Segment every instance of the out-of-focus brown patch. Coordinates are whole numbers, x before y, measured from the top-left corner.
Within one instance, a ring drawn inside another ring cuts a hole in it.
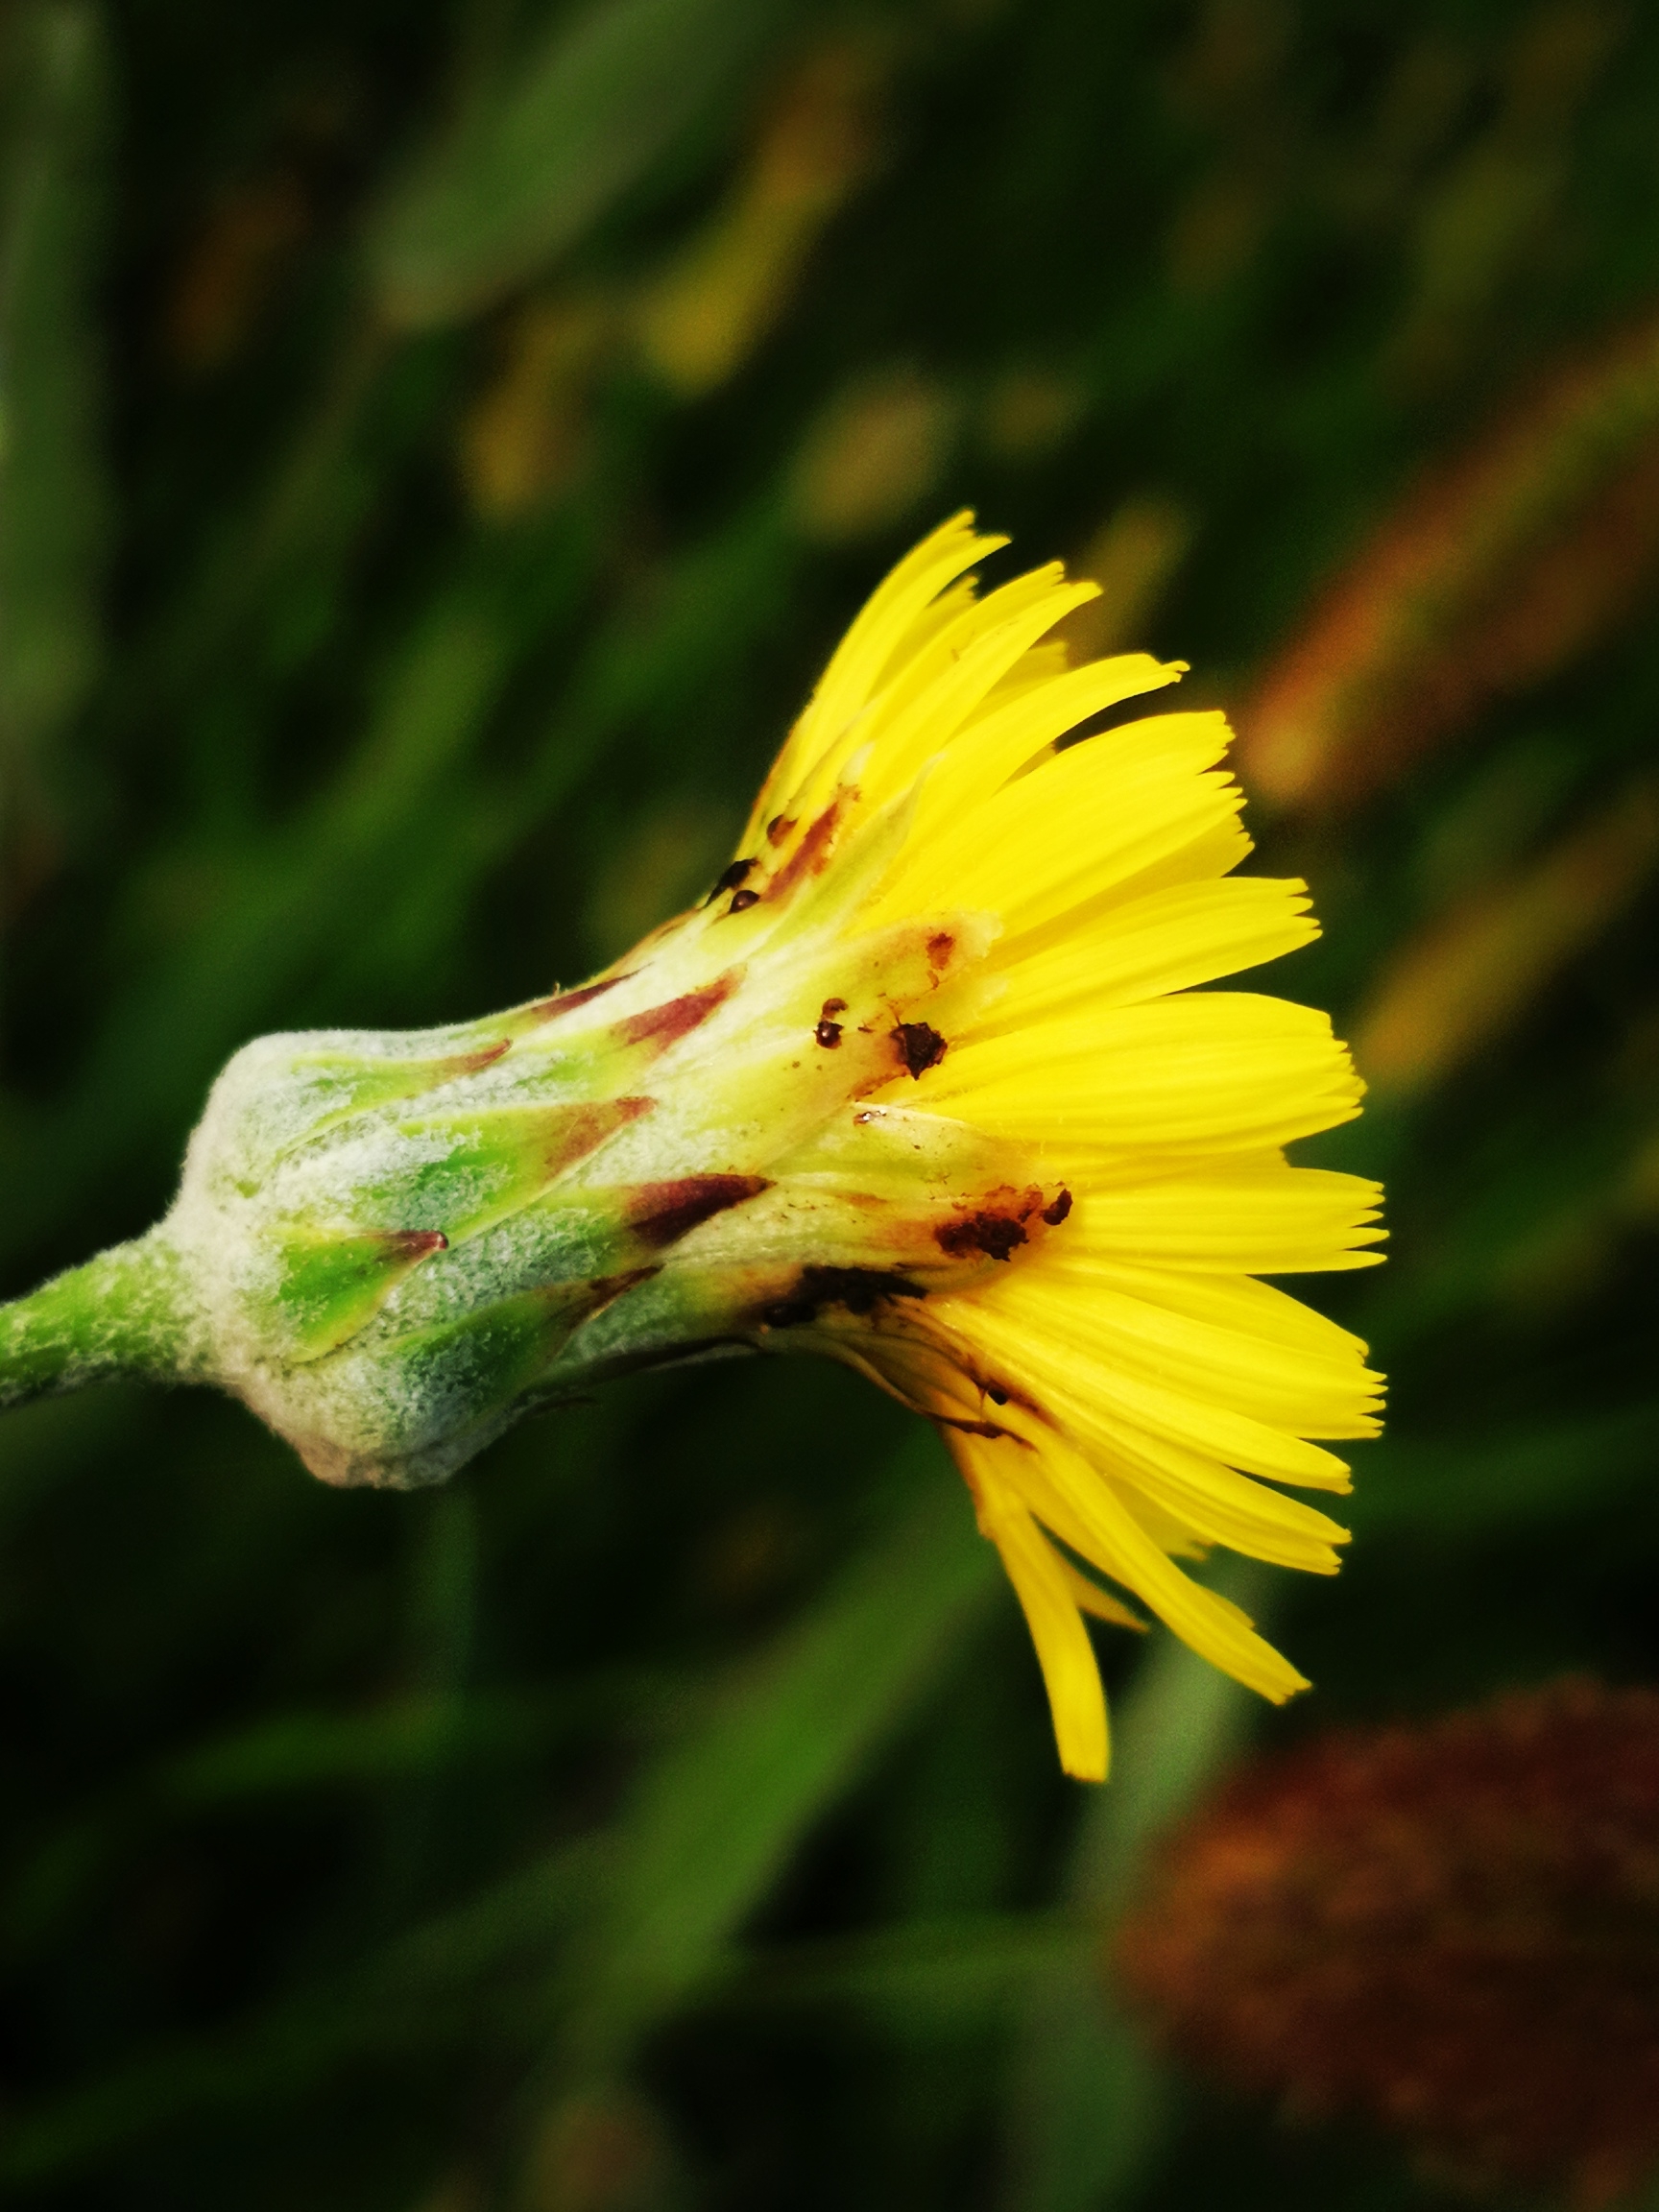
[[[793,1581],[809,1549],[812,1533],[796,1508],[780,1497],[766,1497],[747,1503],[711,1532],[693,1559],[692,1582],[696,1595],[723,1613],[744,1612],[773,1599]]]
[[[548,295],[526,302],[506,326],[498,367],[477,397],[461,430],[461,477],[476,509],[492,518],[509,519],[553,502],[576,475],[588,448],[589,402],[595,383],[610,360],[617,328],[615,301],[597,294]]]
[[[1543,2190],[1585,2212],[1621,2200],[1659,2165],[1659,1692],[1573,1681],[1422,1725],[1325,1737],[1285,1759],[1258,1762],[1151,1861],[1146,1889],[1115,1946],[1118,1978],[1173,2045],[1238,2085],[1272,2096],[1289,2116],[1359,2115],[1402,2134],[1429,2165],[1475,2186]]]
[[[1057,628],[1078,663],[1143,644],[1146,627],[1192,543],[1195,528],[1191,516],[1174,500],[1161,493],[1146,493],[1126,500],[1110,514],[1069,565],[1069,573],[1098,583],[1101,596],[1070,611]]]
[[[241,351],[271,295],[314,227],[312,197],[300,171],[287,168],[252,180],[227,194],[211,212],[177,271],[162,312],[162,346],[173,364],[191,374],[207,374],[227,366]]]
[[[943,471],[955,437],[961,408],[954,393],[914,367],[896,367],[856,379],[830,401],[809,432],[790,476],[791,504],[805,536],[827,542],[844,542],[892,526],[909,517],[933,489]]]
[[[1081,375],[1037,362],[1014,366],[994,379],[978,410],[977,430],[984,445],[998,458],[1027,465],[1062,445],[1082,421],[1090,404],[1090,386]]]
[[[783,83],[762,119],[757,141],[724,203],[708,224],[641,293],[630,314],[646,363],[667,383],[689,397],[711,390],[732,376],[784,314],[804,275],[811,250],[830,220],[875,167],[880,142],[876,113],[898,49],[890,37],[843,34],[809,55]]]
[[[620,2087],[573,2092],[555,2107],[536,2137],[515,2201],[522,2212],[652,2212],[665,2202],[673,2184],[674,2162],[665,2129],[651,2105]]]

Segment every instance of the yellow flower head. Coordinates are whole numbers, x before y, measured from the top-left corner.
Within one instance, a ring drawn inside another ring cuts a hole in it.
[[[1104,1699],[1082,1613],[1139,1625],[1116,1589],[1133,1594],[1211,1660],[1273,1699],[1303,1685],[1241,1615],[1173,1563],[1217,1542],[1258,1558],[1330,1573],[1344,1531],[1279,1485],[1343,1490],[1348,1471],[1317,1441],[1373,1432],[1377,1388],[1357,1339],[1255,1277],[1366,1263],[1379,1192],[1369,1182],[1286,1165],[1283,1145],[1353,1116],[1361,1088],[1323,1015],[1266,996],[1191,989],[1287,951],[1315,934],[1302,884],[1232,877],[1247,851],[1220,713],[1154,710],[1180,669],[1130,654],[1073,668],[1045,635],[1095,589],[1046,567],[979,597],[970,568],[1001,544],[957,517],[900,563],[851,628],[769,776],[733,862],[709,896],[589,984],[477,1022],[405,1035],[336,1031],[262,1039],[230,1061],[191,1142],[178,1203],[159,1228],[0,1312],[0,1403],[124,1370],[213,1382],[243,1398],[327,1480],[405,1485],[444,1479],[521,1413],[612,1375],[727,1347],[822,1352],[852,1365],[941,1427],[1027,1614],[1068,1770],[1098,1778],[1108,1761]]]
[[[930,1236],[963,1271],[922,1291],[927,1271],[874,1299],[825,1302],[804,1331],[940,1424],[1025,1611],[1048,1689],[1062,1760],[1072,1774],[1100,1777],[1108,1761],[1104,1697],[1082,1617],[1135,1619],[1086,1569],[1136,1596],[1214,1664],[1277,1701],[1305,1684],[1239,1613],[1173,1564],[1217,1542],[1262,1560],[1329,1573],[1345,1531],[1277,1485],[1344,1491],[1348,1470],[1316,1441],[1374,1433],[1379,1388],[1358,1339],[1255,1276],[1367,1264],[1380,1192],[1369,1181],[1286,1165],[1283,1145],[1353,1117],[1362,1089],[1325,1016],[1269,996],[1190,989],[1292,950],[1316,934],[1303,884],[1230,876],[1248,851],[1238,788],[1218,767],[1231,734],[1219,712],[1159,712],[1150,696],[1182,671],[1132,654],[1071,669],[1044,635],[1094,590],[1050,565],[979,597],[966,570],[1002,543],[956,517],[899,564],[854,624],[768,778],[741,847],[727,904],[766,904],[803,872],[858,875],[865,848],[884,849],[837,922],[849,939],[909,927],[940,950],[938,983],[885,1025],[901,1065],[857,1092],[845,1147],[884,1159],[916,1144],[938,1165],[949,1209]],[[829,1004],[824,1019],[845,1039],[853,1009]],[[978,1187],[950,1171],[983,1148]]]

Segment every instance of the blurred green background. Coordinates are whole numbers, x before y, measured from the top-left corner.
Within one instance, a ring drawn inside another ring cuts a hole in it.
[[[1451,2202],[1382,2142],[1283,2127],[1161,2067],[1097,1963],[1150,1838],[1248,1744],[1587,1669],[1618,1681],[1659,1675],[1653,1269],[1659,1186],[1659,14],[1612,0],[599,0],[11,1],[0,10],[0,1231],[9,1294],[157,1215],[206,1083],[235,1045],[270,1027],[435,1023],[572,983],[707,885],[822,658],[887,563],[958,504],[1108,586],[1074,639],[1189,658],[1189,691],[1234,710],[1262,870],[1309,877],[1328,933],[1269,984],[1334,1010],[1375,1088],[1371,1112],[1316,1156],[1388,1178],[1392,1263],[1313,1292],[1369,1338],[1395,1383],[1388,1437],[1358,1451],[1352,1561],[1334,1585],[1218,1567],[1318,1684],[1271,1716],[1168,1644],[1103,1636],[1119,1743],[1105,1791],[1063,1781],[1019,1614],[934,1440],[848,1376],[790,1361],[649,1379],[524,1427],[441,1494],[331,1494],[228,1403],[127,1389],[34,1407],[0,1428],[1,2184],[23,2205],[453,2212],[863,2207],[1408,2212]]]

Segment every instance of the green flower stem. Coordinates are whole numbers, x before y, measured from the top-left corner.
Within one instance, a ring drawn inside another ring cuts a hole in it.
[[[28,1295],[0,1308],[0,1407],[15,1406],[35,1398],[121,1377],[180,1378],[187,1371],[192,1311],[179,1253],[160,1228],[55,1277]]]

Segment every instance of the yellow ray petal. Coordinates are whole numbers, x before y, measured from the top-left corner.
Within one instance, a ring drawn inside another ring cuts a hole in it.
[[[1215,881],[1179,885],[1116,908],[1093,926],[1022,958],[999,949],[992,963],[1006,978],[1006,992],[964,1038],[965,1044],[1042,1021],[1164,996],[1259,965],[1311,942],[1318,932],[1303,884],[1263,878],[1228,877]]]
[[[1042,926],[1114,883],[1131,878],[1218,827],[1242,805],[1237,786],[1214,766],[1225,751],[1228,733],[1220,714],[1168,714],[1105,733],[1061,752],[1005,787],[935,822],[928,837],[916,840],[886,896],[889,902],[931,905],[943,899],[999,911],[1010,936]]]
[[[1090,1224],[1094,1202],[1087,1199],[1072,1211],[1066,1238],[1046,1244],[1033,1259],[1039,1272],[1080,1270],[1093,1282],[1246,1339],[1253,1357],[1284,1351],[1362,1378],[1366,1342],[1291,1294],[1241,1273],[1190,1275],[1181,1270],[1094,1251]],[[1367,1387],[1381,1380],[1370,1376]]]
[[[1003,587],[958,619],[882,694],[856,728],[856,742],[873,746],[860,784],[873,804],[908,785],[930,757],[951,742],[962,726],[1039,638],[1070,610],[1094,593],[1085,585],[1066,585],[1054,574],[1040,571]],[[809,784],[803,804],[808,813],[820,793]],[[814,776],[827,780],[833,756],[829,755]]]
[[[836,649],[809,703],[792,730],[757,798],[738,853],[753,852],[768,819],[787,808],[789,796],[828,744],[834,742],[867,704],[888,664],[940,593],[977,560],[1007,542],[1006,538],[975,534],[971,512],[964,511],[946,522],[901,561],[870,598]]]
[[[1109,1767],[1109,1744],[1105,1700],[1094,1655],[1066,1567],[1024,1505],[1001,1485],[981,1440],[956,1436],[951,1445],[976,1501],[981,1529],[996,1545],[1024,1613],[1046,1688],[1061,1762],[1066,1771],[1082,1780],[1104,1780]]]
[[[1183,1149],[1253,1152],[1340,1123],[1357,1112],[1363,1088],[1323,1013],[1258,995],[1212,992],[1110,1011],[1093,1019],[1036,1024],[1027,1032],[956,1046],[928,1076],[917,1103],[952,1113],[1052,1153],[1081,1143],[1102,1152],[1175,1156]]]
[[[1381,1187],[1365,1179],[1332,1171],[1291,1166],[1277,1153],[1234,1164],[1215,1164],[1190,1174],[1091,1191],[1082,1199],[1068,1236],[1072,1255],[1209,1272],[1264,1274],[1326,1270],[1374,1264],[1382,1255],[1354,1247],[1375,1242],[1386,1234],[1375,1218],[1381,1200]]]
[[[1080,725],[1104,710],[1180,680],[1182,664],[1160,662],[1143,654],[1121,655],[1075,668],[1065,667],[1024,682],[1025,671],[1041,665],[1050,647],[1031,647],[965,725],[930,780],[919,817],[919,843],[923,835],[1026,771],[1032,773],[1054,756],[1053,748]]]
[[[1105,1269],[1070,1269],[1061,1238],[1055,1238],[1025,1266],[1010,1269],[986,1285],[977,1301],[983,1315],[1013,1319],[1079,1349],[1116,1372],[1206,1400],[1298,1436],[1351,1437],[1375,1434],[1380,1380],[1365,1368],[1357,1340],[1286,1297],[1286,1315],[1249,1298],[1247,1287],[1200,1279],[1187,1298],[1178,1281],[1151,1275],[1112,1277]]]
[[[1107,1623],[1127,1628],[1138,1633],[1145,1633],[1147,1625],[1146,1620],[1063,1558],[1068,1585],[1078,1607],[1084,1612]]]
[[[1046,1437],[1036,1449],[1024,1450],[1015,1443],[995,1446],[998,1473],[1040,1518],[1058,1527],[1068,1521],[1088,1540],[1074,1547],[1109,1576],[1139,1596],[1161,1620],[1214,1664],[1276,1703],[1307,1686],[1306,1678],[1261,1637],[1239,1608],[1191,1581],[1158,1547],[1087,1459],[1057,1437]]]
[[[1016,1315],[1001,1308],[993,1310],[966,1296],[937,1301],[938,1318],[975,1348],[990,1371],[1011,1373],[1064,1428],[1083,1441],[1095,1439],[1109,1452],[1126,1431],[1156,1435],[1231,1467],[1299,1486],[1346,1491],[1350,1478],[1345,1463],[1317,1445],[1182,1385],[1190,1379],[1161,1382],[1102,1358],[1078,1330],[1065,1326],[1058,1301],[1031,1298]]]
[[[1247,1556],[1305,1572],[1329,1575],[1338,1571],[1337,1548],[1348,1542],[1348,1533],[1338,1523],[1301,1501],[1156,1435],[1101,1421],[1088,1440],[1088,1455],[1134,1511],[1148,1502],[1206,1545],[1221,1544]]]

